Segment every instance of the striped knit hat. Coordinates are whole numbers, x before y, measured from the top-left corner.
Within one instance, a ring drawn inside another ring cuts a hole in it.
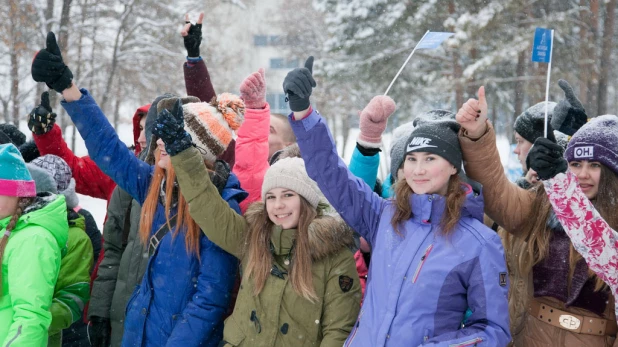
[[[244,103],[239,97],[229,93],[224,93],[217,96],[216,100],[209,103],[203,102],[195,103],[191,103],[183,105],[183,109],[185,125],[185,129],[191,136],[193,142],[200,151],[205,160],[214,163],[219,155],[223,153],[233,139],[233,132],[239,128],[244,120],[244,116],[245,108]]]

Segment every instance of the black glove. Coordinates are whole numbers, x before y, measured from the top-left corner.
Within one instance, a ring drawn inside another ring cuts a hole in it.
[[[37,135],[41,135],[46,133],[51,130],[55,122],[57,116],[52,111],[49,99],[49,92],[46,91],[41,94],[41,103],[30,112],[28,116],[28,127],[33,133]]]
[[[553,128],[565,134],[570,136],[574,135],[577,130],[587,122],[587,116],[584,107],[576,96],[572,88],[567,81],[561,79],[557,82],[563,91],[564,91],[566,99],[560,100],[554,109],[551,122]]]
[[[187,51],[188,57],[200,57],[200,46],[202,39],[202,26],[201,22],[196,24],[191,24],[189,31],[188,29],[188,34],[184,38],[184,44]],[[188,20],[185,24],[189,24]]]
[[[60,93],[71,86],[73,77],[71,70],[65,65],[62,58],[60,49],[57,43],[56,38],[53,32],[49,32],[47,36],[46,48],[39,51],[34,58],[32,64],[31,72],[33,79],[37,82],[44,82],[50,88],[55,90]]]
[[[526,159],[526,163],[528,167],[536,172],[538,177],[542,180],[546,180],[554,177],[559,173],[566,172],[568,167],[567,162],[563,157],[563,148],[559,145],[543,137],[536,139],[533,146],[530,150]]]
[[[171,114],[167,109],[163,109],[157,116],[153,130],[153,134],[164,141],[167,153],[171,156],[173,156],[192,146],[192,139],[189,133],[184,130],[184,120],[182,104],[181,100],[179,98],[174,105]]]
[[[312,74],[312,70],[314,58],[311,56],[305,61],[305,67],[301,68],[296,68],[288,73],[283,82],[283,89],[285,94],[287,94],[290,109],[295,112],[307,110],[310,105],[309,99],[312,92],[312,88],[317,86]]]
[[[111,340],[111,324],[109,318],[105,318],[96,316],[92,316],[90,319],[90,323],[88,327],[88,334],[91,346],[94,347],[109,347]]]

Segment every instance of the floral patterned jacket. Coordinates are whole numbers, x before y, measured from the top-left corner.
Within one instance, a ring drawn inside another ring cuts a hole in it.
[[[558,174],[553,178],[543,182],[549,199],[553,207],[555,214],[570,238],[575,249],[582,255],[589,267],[606,283],[610,286],[613,295],[618,298],[618,232],[612,229],[600,215],[591,202],[581,190],[575,175],[569,172]],[[618,318],[618,304],[615,314]]]

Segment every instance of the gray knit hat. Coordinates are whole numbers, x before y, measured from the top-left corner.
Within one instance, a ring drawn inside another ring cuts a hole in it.
[[[48,192],[56,194],[58,193],[56,182],[50,172],[31,163],[27,163],[26,166],[28,169],[32,178],[35,182],[37,194],[45,192]]]
[[[35,159],[30,163],[36,166],[47,171],[51,176],[55,182],[56,185],[57,193],[64,195],[65,197],[68,208],[73,209],[79,205],[79,199],[75,190],[76,183],[72,176],[72,172],[68,164],[61,158],[55,155],[48,154]],[[37,193],[38,191],[38,183],[37,181]]]
[[[321,198],[321,193],[316,182],[309,177],[306,171],[304,161],[300,158],[292,157],[278,160],[267,171],[265,175],[262,187],[262,200],[266,202],[266,196],[267,192],[274,188],[286,188],[295,192],[304,198],[316,209]]]
[[[537,138],[544,137],[545,102],[540,102],[527,109],[515,119],[514,130],[521,136],[529,142],[534,143]],[[554,109],[556,106],[556,102],[548,102],[548,139],[555,143],[556,141],[553,135],[553,128],[551,128],[551,124]]]

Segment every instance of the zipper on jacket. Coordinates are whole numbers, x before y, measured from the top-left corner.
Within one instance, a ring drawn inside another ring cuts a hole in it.
[[[344,346],[344,347],[348,347],[351,346],[352,343],[358,330],[360,322],[360,320],[364,312],[365,311],[361,309],[361,311],[358,318],[356,323],[354,326],[354,330],[351,334],[349,338],[349,340]]]
[[[18,330],[15,336],[7,343],[6,347],[8,347],[12,345],[17,339],[21,334],[22,328],[21,324],[18,328]]]
[[[459,343],[455,344],[450,344],[449,347],[464,347],[477,346],[477,344],[483,342],[483,339],[480,337],[478,337],[473,339]]]
[[[421,260],[414,274],[412,281],[412,283],[416,283],[417,280],[421,270],[430,253],[433,248],[433,244],[430,244],[425,251],[423,257],[422,255]]]

